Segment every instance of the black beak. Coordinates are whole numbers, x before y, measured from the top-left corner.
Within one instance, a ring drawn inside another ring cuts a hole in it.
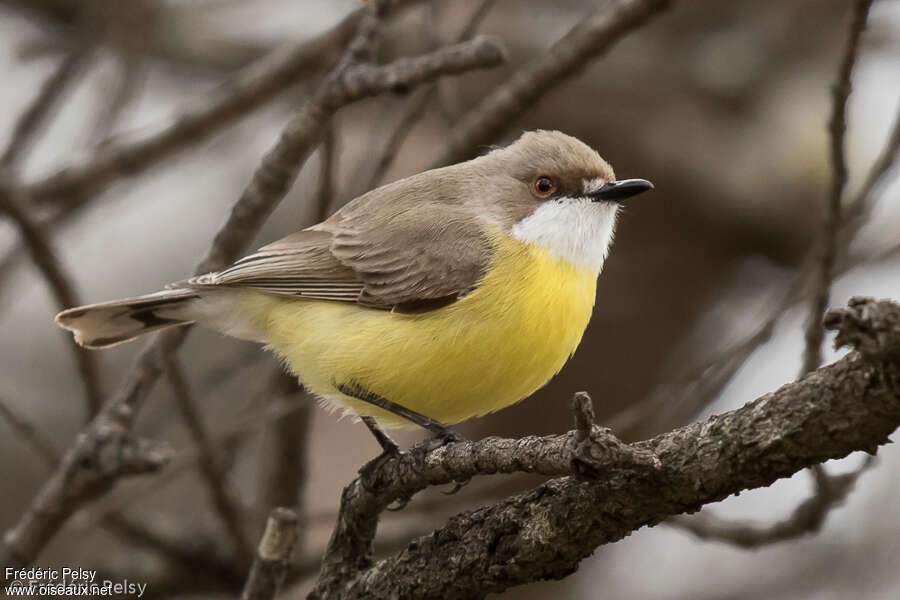
[[[627,198],[631,197],[649,190],[653,189],[653,185],[650,181],[643,179],[627,179],[609,182],[596,191],[588,195],[594,201],[605,201],[620,202]]]

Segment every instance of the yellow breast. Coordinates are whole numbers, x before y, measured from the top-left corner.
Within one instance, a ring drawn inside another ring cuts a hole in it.
[[[349,408],[357,414],[374,416],[386,427],[407,427],[411,424],[367,404],[340,394],[333,385],[353,381],[372,392],[448,425],[503,408],[532,394],[558,372],[576,349],[591,316],[598,274],[554,257],[541,248],[504,236],[498,237],[491,269],[475,291],[449,306],[419,315],[404,315],[339,303],[275,298],[258,294],[249,299],[255,312],[264,309],[272,349],[279,353],[307,388],[333,406]]]

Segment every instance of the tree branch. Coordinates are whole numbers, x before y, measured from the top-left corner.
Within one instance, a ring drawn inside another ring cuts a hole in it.
[[[744,490],[767,486],[804,468],[860,450],[873,453],[900,424],[900,305],[855,297],[847,309],[829,312],[827,326],[838,331],[838,343],[854,345],[857,352],[734,410],[627,447],[632,454],[658,458],[660,467],[622,462],[622,454],[612,454],[594,466],[602,469],[602,478],[562,477],[490,506],[458,514],[443,527],[410,543],[405,550],[367,567],[335,590],[334,598],[474,598],[540,579],[561,579],[576,570],[579,562],[601,545],[617,541],[633,531]],[[476,444],[496,445],[515,441],[485,440],[474,443],[453,444],[430,454],[433,470],[458,476],[466,463],[459,455],[467,455]],[[534,447],[552,448],[554,438],[534,438],[524,453],[514,447],[503,450],[505,465],[520,459],[519,468],[543,463],[543,454]],[[408,490],[403,476],[381,484],[397,494]],[[345,490],[342,507],[356,500]],[[495,473],[493,466],[474,470]]]

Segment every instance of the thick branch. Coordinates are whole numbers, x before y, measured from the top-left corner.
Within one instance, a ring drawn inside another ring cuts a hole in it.
[[[860,450],[873,453],[900,424],[900,305],[855,298],[847,310],[829,312],[828,327],[839,328],[839,341],[853,343],[859,351],[740,408],[630,446],[631,451],[658,456],[662,467],[654,469],[629,467],[607,470],[595,481],[571,476],[555,479],[535,489],[490,506],[456,515],[446,526],[410,543],[403,551],[373,565],[334,596],[342,598],[476,598],[528,582],[562,578],[576,570],[579,562],[601,545],[617,541],[640,527],[657,524],[667,517],[689,511],[747,489],[767,486],[804,468]]]

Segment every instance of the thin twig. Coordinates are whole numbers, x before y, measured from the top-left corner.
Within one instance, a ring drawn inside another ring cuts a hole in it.
[[[248,567],[253,559],[252,544],[242,526],[241,519],[241,511],[236,507],[228,490],[226,475],[222,471],[214,449],[199,412],[192,398],[187,381],[176,359],[171,355],[166,355],[166,375],[170,383],[178,410],[198,450],[200,459],[199,464],[201,474],[206,482],[214,507],[231,540],[240,564]]]
[[[851,90],[851,77],[860,41],[873,0],[856,0],[848,36],[832,91],[833,97],[832,112],[829,122],[832,181],[814,257],[811,263],[810,272],[811,289],[808,312],[804,328],[805,348],[803,354],[800,377],[812,371],[821,364],[821,346],[824,336],[821,319],[828,302],[837,252],[837,239],[841,224],[841,207],[844,189],[848,178],[845,155],[846,107]]]
[[[51,470],[57,467],[60,457],[60,452],[50,440],[32,424],[27,420],[14,412],[3,398],[0,398],[0,416],[4,419],[15,434],[38,455]]]
[[[259,543],[255,559],[241,596],[241,600],[271,600],[276,596],[285,577],[297,538],[297,516],[295,512],[286,508],[280,507],[272,510],[269,517],[262,537]]]
[[[99,112],[95,122],[92,137],[95,145],[101,145],[106,143],[126,108],[130,105],[142,87],[145,76],[145,70],[146,66],[140,56],[130,52],[126,55],[118,58],[117,72],[113,90]]]
[[[63,58],[53,73],[44,83],[29,107],[21,115],[15,125],[9,142],[0,159],[0,166],[10,169],[23,162],[29,146],[33,144],[45,120],[52,112],[57,102],[79,73],[89,53],[86,47],[82,46],[71,52]]]
[[[6,215],[15,223],[35,265],[43,276],[60,309],[76,306],[81,303],[72,283],[55,254],[48,239],[40,228],[27,213],[19,199],[21,197],[13,188],[0,186],[0,212]],[[85,392],[88,418],[93,417],[99,410],[103,401],[103,394],[100,383],[99,370],[96,356],[86,349],[75,344],[67,334],[65,342],[72,350]]]
[[[829,476],[822,470],[811,470],[816,490],[808,499],[798,505],[788,518],[772,524],[761,524],[723,519],[711,513],[704,511],[692,517],[677,516],[665,522],[670,525],[689,532],[701,539],[725,542],[743,548],[756,548],[813,534],[821,530],[829,513],[837,507],[841,506],[853,489],[859,477],[875,463],[874,458],[870,456],[859,469],[840,475]]]
[[[900,102],[898,102],[891,131],[881,151],[867,174],[864,182],[855,196],[845,207],[841,233],[841,245],[846,248],[868,219],[869,214],[874,204],[874,192],[889,173],[897,161],[900,150]]]

